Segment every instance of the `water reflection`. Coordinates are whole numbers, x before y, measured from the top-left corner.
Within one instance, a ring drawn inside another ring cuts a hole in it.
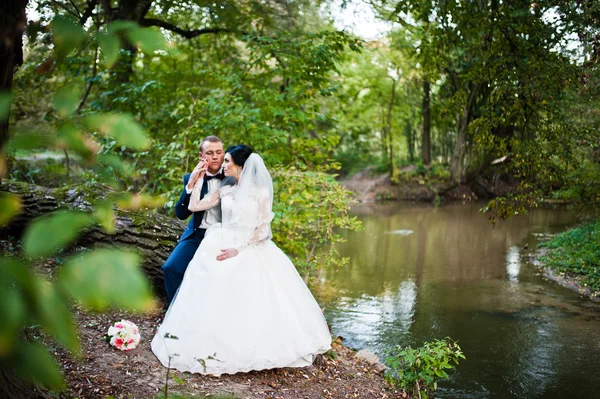
[[[415,310],[417,293],[415,281],[403,281],[396,290],[387,290],[383,295],[375,296],[364,295],[359,298],[341,297],[335,305],[328,309],[329,322],[340,331],[336,334],[346,337],[350,334],[351,340],[367,343],[371,346],[376,346],[379,341],[387,339],[392,330],[396,340],[400,342],[410,336],[410,328],[412,324]]]
[[[493,228],[479,212],[480,205],[458,205],[442,207],[396,205],[357,210],[365,227],[364,231],[348,234],[346,243],[338,248],[343,255],[351,257],[350,264],[341,270],[325,270],[317,295],[326,308],[327,317],[336,334],[342,335],[351,347],[372,349],[383,358],[394,345],[419,345],[426,341],[447,336],[459,340],[468,358],[458,369],[451,381],[443,384],[438,396],[444,398],[516,398],[593,397],[600,378],[589,366],[600,361],[600,343],[595,339],[600,333],[600,312],[597,306],[579,298],[576,293],[543,280],[528,262],[528,255],[542,237],[561,231],[575,222],[573,215],[560,211],[536,210],[528,215],[512,219]]]
[[[513,246],[508,250],[506,260],[506,266],[507,276],[510,281],[517,282],[520,269],[521,265],[519,252],[519,248],[517,246]]]

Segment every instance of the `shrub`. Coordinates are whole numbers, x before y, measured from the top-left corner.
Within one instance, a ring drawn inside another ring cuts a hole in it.
[[[446,371],[455,367],[451,362],[458,364],[459,359],[465,359],[460,347],[456,342],[447,337],[442,340],[435,340],[431,342],[425,342],[423,346],[418,348],[396,346],[393,352],[386,360],[388,368],[386,379],[392,386],[401,388],[413,396],[426,399],[431,396],[431,391],[437,390],[437,380],[450,378]]]

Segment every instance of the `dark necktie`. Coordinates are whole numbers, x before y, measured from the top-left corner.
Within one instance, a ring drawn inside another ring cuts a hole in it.
[[[217,173],[217,174],[210,176],[206,174],[204,176],[204,180],[208,182],[209,181],[212,179],[216,178],[222,180],[224,177],[225,176],[221,173]]]

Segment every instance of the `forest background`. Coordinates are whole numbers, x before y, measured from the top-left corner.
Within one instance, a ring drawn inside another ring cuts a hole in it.
[[[116,233],[119,210],[155,209],[154,213],[169,215],[181,189],[183,175],[194,167],[202,137],[216,134],[227,144],[247,143],[262,155],[276,179],[275,239],[305,275],[329,264],[344,265],[333,245],[340,240],[339,229],[357,229],[360,224],[349,213],[350,196],[335,179],[361,171],[389,175],[390,184],[405,184],[412,179],[443,182],[446,191],[479,181],[504,182],[511,189],[492,199],[485,211],[492,220],[518,214],[546,199],[565,201],[589,209],[597,207],[600,193],[600,5],[592,0],[554,1],[369,0],[362,4],[390,27],[377,38],[366,40],[336,28],[335,14],[352,2],[299,0],[246,1],[160,0],[58,0],[44,1],[8,0],[1,5],[0,81],[0,177],[22,194],[2,193],[0,223],[14,226],[24,208],[24,192],[40,187],[91,192],[87,206],[55,212],[27,225],[22,242],[24,258],[5,255],[2,261],[0,356],[18,374],[52,386],[60,386],[60,374],[44,348],[16,334],[34,319],[63,346],[77,353],[79,347],[68,308],[71,299],[98,311],[114,304],[138,309],[150,306],[150,290],[137,266],[143,261],[136,253],[102,247],[66,260],[58,277],[50,282],[32,272],[30,262],[68,248],[81,231],[99,224],[107,234]],[[107,262],[119,269],[120,285],[97,288],[97,280]],[[117,291],[127,286],[126,297]]]

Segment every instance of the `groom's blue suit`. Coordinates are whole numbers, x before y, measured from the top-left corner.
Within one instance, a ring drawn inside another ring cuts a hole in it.
[[[205,235],[206,229],[200,228],[204,215],[204,211],[194,212],[188,210],[189,203],[191,195],[187,193],[186,188],[191,174],[184,175],[184,189],[176,206],[175,211],[177,219],[184,220],[193,215],[181,237],[177,245],[166,261],[162,268],[163,272],[164,281],[169,303],[171,302],[183,279],[187,266],[192,259],[201,242]],[[205,178],[202,186],[200,198],[204,197],[208,191],[208,183]]]

